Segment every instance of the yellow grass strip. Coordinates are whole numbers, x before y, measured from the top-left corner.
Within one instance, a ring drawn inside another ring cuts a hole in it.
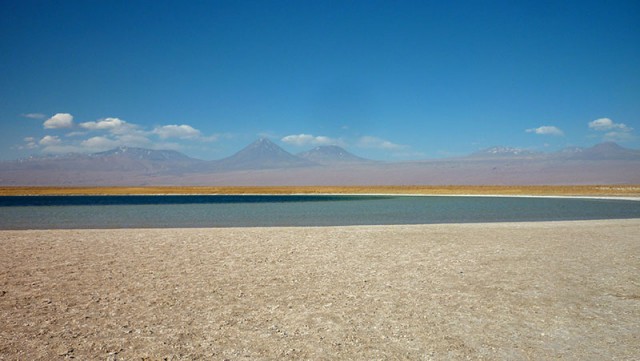
[[[152,194],[413,194],[458,195],[466,194],[475,195],[547,195],[570,196],[640,196],[640,184],[638,185],[584,185],[562,186],[417,186],[267,186],[263,187],[245,186],[217,186],[213,187],[203,186],[161,186],[139,187],[0,187],[0,195],[129,195]]]

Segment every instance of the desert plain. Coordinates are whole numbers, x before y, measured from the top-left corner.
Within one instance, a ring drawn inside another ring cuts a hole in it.
[[[2,258],[0,268],[0,360],[202,360],[275,359],[353,360],[398,359],[422,360],[467,359],[552,360],[632,360],[640,357],[640,219],[623,220],[513,223],[329,227],[256,228],[0,231]]]
[[[0,196],[31,195],[153,195],[171,194],[175,195],[184,194],[395,194],[418,195],[490,195],[541,196],[640,197],[640,184],[603,184],[601,185],[431,185],[342,186],[191,186],[135,186],[87,187],[76,186],[60,187],[36,186],[6,186],[0,187]]]

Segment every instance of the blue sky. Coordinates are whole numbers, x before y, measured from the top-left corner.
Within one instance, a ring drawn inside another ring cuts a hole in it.
[[[495,144],[550,152],[568,146],[590,146],[609,139],[631,148],[640,148],[640,1],[456,1],[52,1],[4,0],[0,4],[0,159],[13,159],[33,154],[101,151],[120,145],[175,149],[201,159],[216,159],[229,155],[263,135],[295,153],[323,144],[338,144],[359,155],[384,160],[424,159],[463,155]]]

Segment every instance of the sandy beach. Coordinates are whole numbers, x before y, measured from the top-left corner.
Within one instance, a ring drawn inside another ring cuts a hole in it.
[[[631,360],[640,357],[640,220],[620,220],[562,222],[296,228],[148,229],[24,231],[0,231],[2,258],[0,268],[0,360],[93,359],[97,360],[288,359],[436,359],[506,359]]]

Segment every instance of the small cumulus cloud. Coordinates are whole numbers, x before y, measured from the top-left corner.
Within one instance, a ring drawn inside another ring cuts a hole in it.
[[[597,131],[601,131],[616,130],[626,132],[631,132],[633,129],[622,123],[614,123],[611,119],[607,118],[601,118],[593,121],[589,122],[589,128]]]
[[[21,114],[21,116],[26,118],[33,119],[45,119],[46,117],[46,115],[41,113],[24,113],[26,114]]]
[[[141,129],[138,125],[130,123],[117,117],[108,117],[93,121],[80,123],[79,126],[89,132],[102,132],[102,135],[92,137],[81,142],[80,145],[85,151],[100,151],[109,149],[120,146],[132,146],[137,147],[150,145],[151,141],[147,138],[149,133]],[[82,133],[77,134],[82,136]]]
[[[409,148],[408,146],[394,143],[383,139],[371,136],[362,136],[358,141],[357,145],[362,148],[370,148],[388,150],[393,151],[397,151]]]
[[[635,139],[633,132],[634,129],[622,123],[616,123],[612,120],[608,118],[600,118],[595,120],[588,123],[588,127],[593,130],[600,132],[604,132],[603,139],[607,141],[627,141]]]
[[[209,136],[204,136],[201,131],[189,125],[183,124],[160,125],[150,129],[138,124],[128,122],[120,118],[114,117],[106,117],[94,121],[78,122],[70,113],[57,113],[42,123],[44,128],[64,131],[64,133],[55,135],[46,135],[42,138],[38,137],[31,137],[23,138],[24,142],[18,149],[38,149],[44,153],[95,152],[112,149],[120,146],[137,147],[153,149],[180,149],[192,146],[189,142],[197,141],[202,143],[217,141],[221,135],[216,134]],[[21,116],[35,119],[39,117],[38,113],[28,113]]]
[[[307,134],[298,134],[296,135],[289,135],[282,138],[281,141],[285,143],[297,146],[316,145],[337,145],[342,143],[341,141],[324,136],[315,136]]]
[[[68,113],[58,113],[53,116],[44,122],[44,128],[49,129],[69,128],[73,126],[73,116]]]
[[[117,118],[110,117],[108,118],[104,118],[97,121],[92,121],[88,122],[80,123],[80,127],[89,130],[102,130],[107,131],[114,134],[123,134],[128,133],[137,129],[137,126],[129,123],[121,119]]]
[[[53,136],[47,135],[40,139],[38,143],[38,144],[45,147],[50,146],[58,145],[62,142],[58,136]]]
[[[157,127],[152,132],[157,135],[162,139],[172,138],[187,139],[193,139],[201,137],[201,132],[189,125],[182,124],[184,125],[168,125]]]
[[[553,126],[539,126],[541,127],[528,129],[525,131],[529,133],[534,133],[540,135],[546,135],[561,136],[565,135],[563,131],[557,127]]]
[[[83,150],[76,145],[70,144],[65,144],[61,138],[57,136],[46,135],[38,140],[33,137],[28,137],[24,138],[26,145],[20,149],[40,149],[41,152],[47,154],[60,154],[81,152]]]
[[[102,136],[95,136],[81,142],[81,146],[87,150],[94,151],[100,151],[115,148],[121,145],[119,141]]]
[[[163,148],[166,144],[167,143],[159,144],[155,144],[149,139],[140,135],[133,134],[131,135],[124,135],[114,136],[110,135],[106,136],[95,136],[80,142],[80,149],[84,152],[96,152],[108,150],[122,146],[133,147],[141,147],[155,149],[170,149],[167,147]],[[173,150],[173,143],[171,147]]]

